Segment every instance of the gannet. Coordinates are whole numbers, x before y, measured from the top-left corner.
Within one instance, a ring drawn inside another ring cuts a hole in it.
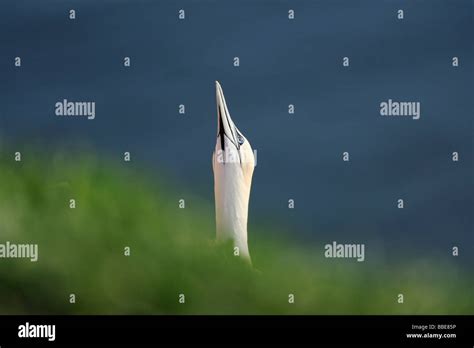
[[[217,119],[217,139],[212,158],[214,177],[215,207],[216,217],[216,236],[218,241],[232,241],[234,245],[234,251],[238,251],[239,256],[251,262],[248,246],[247,230],[248,208],[253,173],[255,165],[255,159],[250,143],[234,124],[229,113],[221,86],[216,80]]]

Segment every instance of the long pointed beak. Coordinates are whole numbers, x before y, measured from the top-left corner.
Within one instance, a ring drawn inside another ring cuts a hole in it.
[[[236,137],[235,126],[230,116],[222,89],[218,81],[216,81],[216,91],[217,113],[217,120],[218,128],[217,126],[218,134],[223,138],[224,135],[235,144],[237,144]]]

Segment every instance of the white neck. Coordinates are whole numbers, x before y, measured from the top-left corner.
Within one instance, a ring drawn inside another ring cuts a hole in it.
[[[216,220],[217,240],[223,241],[232,240],[240,256],[250,260],[247,239],[247,229],[248,207],[250,192],[250,186],[246,181],[242,173],[242,169],[238,163],[226,163],[225,165],[221,164],[214,167],[215,185]]]

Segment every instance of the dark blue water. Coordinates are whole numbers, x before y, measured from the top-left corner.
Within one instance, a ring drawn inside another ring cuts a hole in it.
[[[146,164],[153,170],[173,176],[179,185],[179,198],[191,191],[213,200],[211,158],[216,133],[215,80],[221,81],[232,117],[258,153],[258,165],[254,174],[250,221],[285,226],[294,237],[309,241],[368,242],[392,255],[449,256],[453,245],[460,246],[459,262],[473,261],[473,79],[473,1],[117,1],[2,1],[0,16],[0,133],[14,148],[33,143],[59,149],[87,143],[101,155],[119,159],[123,151],[131,151],[134,163]],[[54,115],[54,103],[63,99],[96,102],[96,120],[61,118]],[[379,103],[388,99],[421,102],[421,119],[380,117]],[[405,209],[396,209],[397,198],[405,199]],[[178,9],[186,10],[186,20],[178,21]],[[22,68],[14,68],[15,56],[22,57]],[[131,67],[123,68],[124,56],[131,56]],[[451,152],[459,151],[460,162],[451,161]],[[296,20],[287,20],[290,7],[295,10]],[[350,67],[342,67],[343,56],[350,57]],[[350,152],[350,162],[342,162],[343,151]],[[178,104],[185,104],[186,115],[178,114]],[[75,8],[77,19],[69,20],[68,11]],[[295,210],[287,209],[289,198],[295,199]],[[404,20],[397,20],[397,9],[404,9]],[[288,115],[288,104],[295,104],[295,115]],[[452,67],[452,56],[459,57],[459,67]],[[235,56],[240,57],[240,68],[232,65]]]

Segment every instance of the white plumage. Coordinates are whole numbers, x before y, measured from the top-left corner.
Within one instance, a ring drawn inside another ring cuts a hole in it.
[[[216,213],[216,232],[218,241],[232,240],[234,244],[238,249],[240,256],[250,261],[247,236],[248,207],[255,161],[253,152],[250,143],[236,127],[230,116],[220,84],[216,80],[217,116],[218,128],[216,144],[212,159],[214,176],[214,182]]]

